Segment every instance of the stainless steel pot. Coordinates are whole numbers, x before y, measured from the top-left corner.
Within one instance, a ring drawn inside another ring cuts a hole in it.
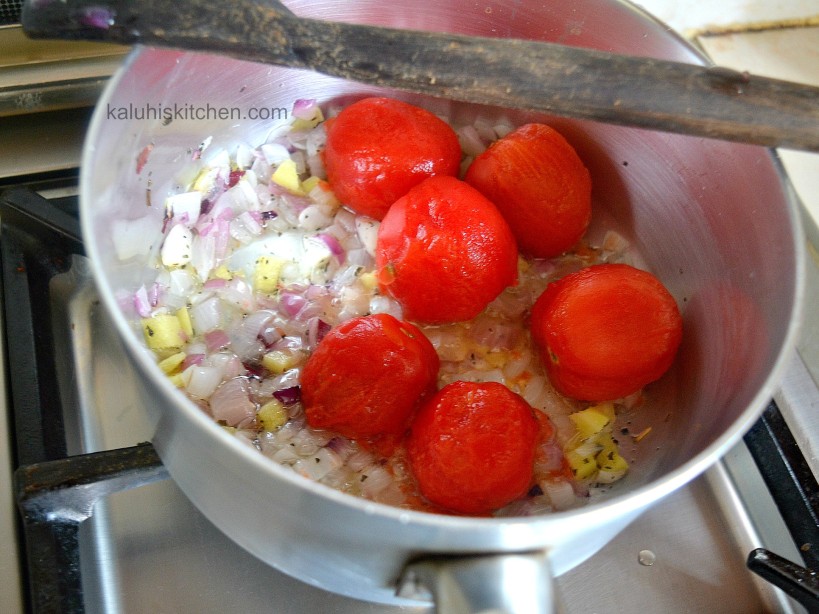
[[[402,603],[395,593],[399,577],[420,579],[438,596],[439,605],[477,610],[489,603],[511,609],[519,607],[521,591],[539,587],[528,596],[544,607],[549,598],[549,578],[585,561],[654,502],[696,477],[739,439],[769,399],[794,340],[800,309],[803,248],[797,211],[775,156],[763,148],[520,113],[508,114],[517,122],[535,118],[555,125],[569,138],[589,167],[594,181],[594,221],[591,237],[612,226],[630,237],[679,302],[684,316],[685,336],[675,368],[651,389],[652,403],[630,415],[632,433],[651,427],[650,434],[634,446],[639,456],[627,478],[579,509],[539,517],[506,519],[464,518],[405,511],[351,497],[308,481],[272,462],[220,429],[164,377],[119,306],[118,293],[138,287],[150,274],[142,260],[117,261],[110,237],[114,221],[154,215],[157,233],[145,241],[158,241],[163,202],[187,156],[208,136],[214,136],[212,147],[262,143],[272,122],[240,118],[172,119],[135,117],[142,107],[237,109],[289,109],[297,98],[335,99],[377,91],[313,74],[190,53],[137,49],[110,83],[93,118],[83,159],[81,210],[84,236],[99,291],[141,376],[142,396],[157,430],[153,442],[177,484],[206,516],[237,543],[276,568],[321,588],[370,601]],[[452,0],[394,3],[363,1],[289,2],[296,14],[345,21],[496,36],[538,39],[695,63],[703,61],[684,41],[631,5],[612,0],[494,1],[479,3]],[[457,118],[504,115],[504,111],[397,95]],[[150,144],[153,148],[144,169],[137,173],[137,156]],[[131,119],[121,119],[122,109],[132,109]]]

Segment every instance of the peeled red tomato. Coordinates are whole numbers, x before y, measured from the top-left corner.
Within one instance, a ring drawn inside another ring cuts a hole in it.
[[[489,514],[525,494],[533,481],[533,467],[540,427],[532,409],[524,399],[502,384],[456,381],[446,386],[422,406],[412,426],[407,442],[408,458],[420,492],[430,502],[452,512],[467,514]]]
[[[303,368],[301,379],[302,399],[308,423],[314,428],[329,429],[365,444],[374,442],[392,444],[402,436],[418,404],[435,391],[439,364],[439,359],[432,345],[422,332],[413,325],[386,314],[376,314],[349,320],[332,329],[322,340]]]
[[[465,176],[465,181],[474,187],[496,205],[511,227],[522,254],[538,258],[549,258],[557,256],[573,247],[585,233],[591,218],[591,179],[588,171],[574,149],[561,134],[545,124],[527,124],[496,141],[472,162]]]
[[[412,189],[392,206],[380,225],[376,248],[376,266],[381,291],[393,297],[402,305],[406,319],[427,323],[443,323],[467,320],[476,316],[507,287],[517,280],[517,249],[511,230],[494,205],[472,187],[453,177],[438,176],[427,179]]]
[[[427,110],[395,99],[372,97],[355,102],[341,111],[338,116],[327,121],[327,140],[323,155],[329,183],[339,200],[357,212],[381,221],[390,206],[410,189],[428,177],[435,175],[453,176],[458,173],[462,154],[457,135],[449,125]]]
[[[531,314],[531,332],[540,352],[550,380],[558,392],[576,399],[590,401],[614,400],[629,395],[661,377],[671,366],[682,338],[682,319],[674,298],[656,277],[645,271],[623,264],[602,264],[586,268],[551,283],[536,301]]]

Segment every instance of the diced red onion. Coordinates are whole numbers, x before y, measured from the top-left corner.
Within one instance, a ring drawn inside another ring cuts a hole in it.
[[[228,346],[230,343],[230,338],[224,330],[217,329],[205,333],[204,338],[208,351],[213,352]]]
[[[233,327],[229,333],[231,341],[231,348],[242,361],[258,359],[265,346],[260,339],[260,333],[272,318],[274,313],[267,311],[259,311],[249,315],[241,320],[237,325]]]
[[[343,248],[336,237],[328,233],[321,233],[316,236],[326,245],[337,261],[341,265],[344,261],[344,257],[345,253]]]
[[[279,306],[286,315],[290,317],[294,317],[307,305],[307,301],[303,296],[290,292],[284,291],[280,293],[279,300]]]
[[[189,367],[193,365],[200,365],[205,358],[205,354],[198,353],[194,354],[188,354],[184,360],[181,366],[183,371]]]
[[[149,300],[147,290],[143,284],[135,293],[133,299],[133,305],[138,315],[143,318],[149,317],[151,314],[151,305]]]
[[[227,280],[220,278],[211,278],[206,281],[203,285],[203,289],[219,289],[224,288],[227,284]]]
[[[563,465],[564,457],[561,447],[554,442],[541,445],[540,452],[536,466],[536,471],[544,474],[548,474],[560,471]]]
[[[328,442],[326,447],[330,449],[343,461],[352,455],[358,449],[348,438],[338,436],[333,438]]]
[[[272,395],[286,406],[293,405],[299,402],[301,398],[301,390],[300,386],[296,386],[276,391]]]
[[[250,400],[247,382],[246,378],[236,377],[221,384],[209,399],[211,412],[215,420],[222,422],[230,426],[239,426],[245,424],[254,419],[256,410],[255,404]]]
[[[310,120],[316,118],[317,106],[317,101],[314,99],[297,99],[294,103],[292,113],[294,117],[305,120]]]
[[[308,347],[312,349],[316,347],[318,344],[331,329],[330,325],[322,320],[318,316],[308,319],[307,340]]]

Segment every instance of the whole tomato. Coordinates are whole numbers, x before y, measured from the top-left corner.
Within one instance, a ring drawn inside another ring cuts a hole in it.
[[[413,422],[407,442],[407,454],[411,470],[421,494],[430,502],[446,510],[460,514],[487,515],[527,493],[533,481],[533,468],[540,427],[533,410],[525,400],[502,384],[456,381],[444,387],[421,407]]]
[[[412,187],[431,175],[457,175],[462,155],[457,136],[451,127],[428,110],[394,99],[374,97],[355,102],[341,111],[338,116],[327,122],[327,140],[323,155],[329,183],[340,201],[355,211],[379,220],[383,218],[389,207]]]
[[[477,189],[498,207],[512,229],[522,254],[538,258],[549,258],[557,256],[574,246],[584,234],[591,218],[591,179],[588,171],[574,149],[561,134],[545,124],[527,124],[496,141],[473,161],[466,172],[465,181]]]
[[[659,280],[649,273],[624,264],[602,264],[586,268],[551,283],[536,301],[531,313],[531,333],[539,349],[549,377],[555,388],[564,395],[580,400],[595,401],[613,400],[629,395],[663,375],[671,366],[682,337],[682,319],[675,300]]]
[[[408,319],[428,323],[444,323],[472,319],[508,286],[517,281],[517,250],[514,238],[508,226],[494,205],[471,186],[453,177],[437,176],[425,180],[413,188],[392,206],[380,225],[376,247],[376,264],[381,291],[392,296],[401,304]]]
[[[311,427],[331,430],[362,443],[384,445],[387,449],[401,437],[418,404],[435,391],[439,364],[439,359],[431,343],[417,327],[386,314],[376,314],[353,319],[343,323],[329,331],[306,362],[301,375],[302,400],[307,420]]]

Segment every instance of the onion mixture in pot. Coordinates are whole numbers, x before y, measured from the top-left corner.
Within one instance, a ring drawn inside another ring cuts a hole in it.
[[[207,139],[177,173],[185,187],[164,201],[163,240],[153,254],[156,278],[119,300],[134,317],[165,374],[220,425],[267,457],[305,477],[350,494],[378,502],[415,509],[429,509],[417,493],[402,450],[387,458],[335,433],[308,427],[300,397],[300,369],[326,333],[338,324],[361,315],[385,313],[402,319],[402,306],[380,292],[375,267],[375,246],[379,222],[343,207],[329,187],[321,155],[326,136],[322,109],[312,100],[296,103],[291,119],[258,148],[244,145],[219,150]],[[613,425],[617,409],[640,402],[640,393],[613,403],[583,404],[559,395],[549,383],[525,322],[530,308],[549,282],[590,265],[605,262],[630,262],[633,257],[628,241],[611,230],[597,247],[582,242],[571,252],[550,260],[518,258],[518,284],[508,287],[473,320],[451,324],[419,326],[441,358],[438,388],[457,380],[502,383],[525,399],[536,410],[548,414],[556,428],[553,440],[542,443],[536,459],[535,485],[527,495],[494,513],[498,515],[526,515],[566,509],[583,503],[592,488],[618,480],[626,474],[629,463],[620,455]],[[490,143],[513,130],[513,125],[481,120],[456,129],[463,152],[463,168]],[[120,259],[132,258],[146,234],[160,231],[147,218],[116,223],[112,233]]]

